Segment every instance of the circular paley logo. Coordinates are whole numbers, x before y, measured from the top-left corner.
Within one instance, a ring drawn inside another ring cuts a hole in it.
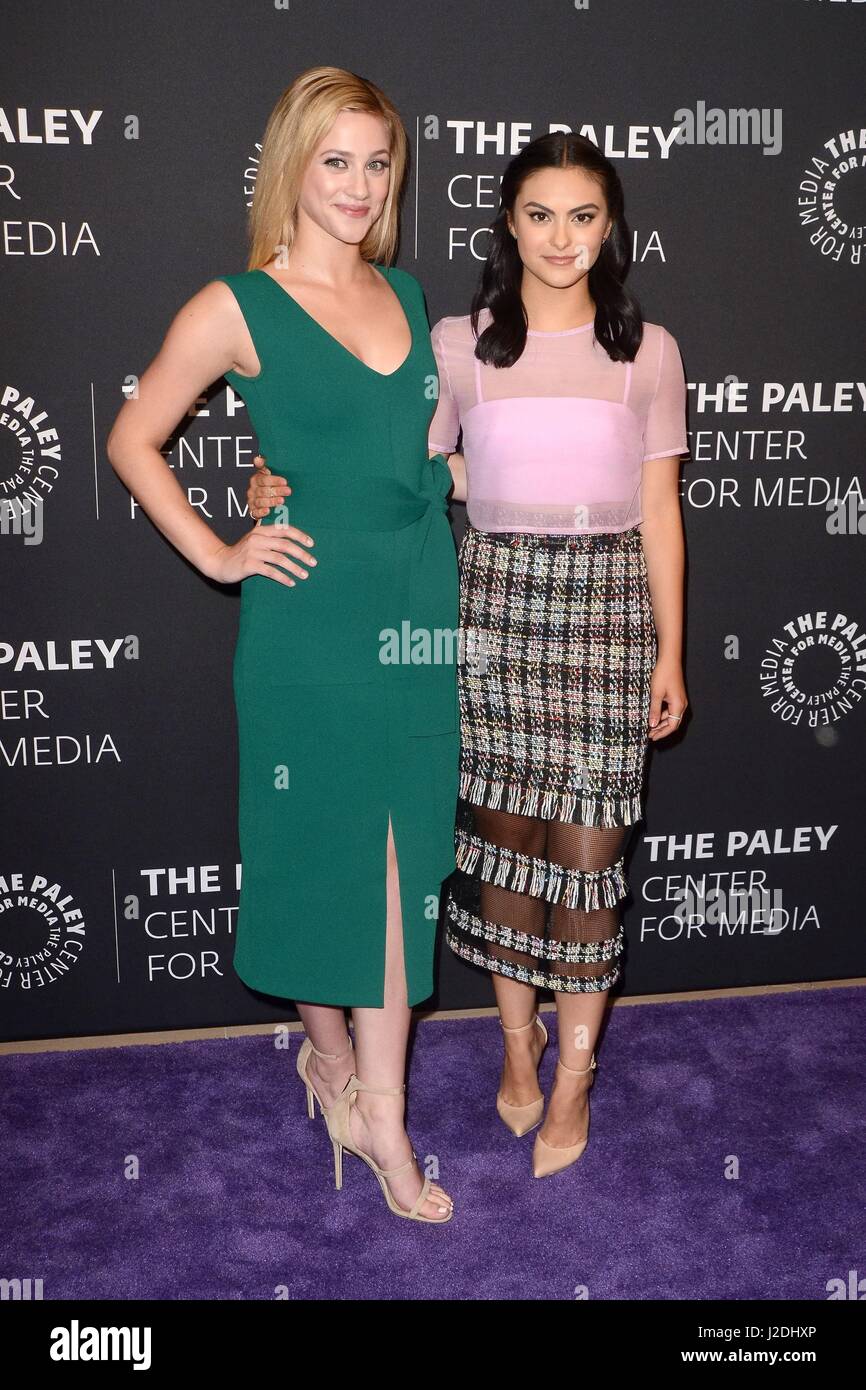
[[[63,980],[78,963],[84,950],[86,925],[83,912],[76,904],[72,893],[57,881],[41,875],[4,872],[0,874],[0,987],[17,989],[25,994]]]
[[[822,610],[798,615],[770,639],[761,658],[759,675],[763,698],[769,702],[772,712],[784,722],[814,730],[830,727],[862,703],[866,689],[866,645],[863,625],[844,613]]]
[[[841,131],[829,138],[810,157],[801,171],[798,189],[798,212],[801,224],[814,248],[826,259],[848,265],[860,266],[866,235],[866,206],[864,176],[866,169],[866,126]]]

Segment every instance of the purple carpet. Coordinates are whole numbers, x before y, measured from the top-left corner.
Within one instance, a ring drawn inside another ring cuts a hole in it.
[[[438,1155],[441,1180],[455,1199],[455,1217],[442,1229],[399,1219],[388,1211],[374,1176],[359,1159],[344,1155],[344,1191],[335,1192],[331,1149],[321,1117],[310,1123],[294,1065],[301,1034],[279,1052],[270,1036],[3,1057],[2,1183],[4,1222],[1,1276],[43,1279],[45,1299],[274,1299],[284,1290],[295,1299],[826,1299],[828,1281],[866,1275],[866,989],[846,988],[622,1008],[613,1011],[599,1050],[589,1145],[576,1166],[542,1181],[531,1175],[532,1134],[516,1140],[493,1109],[501,1062],[500,1032],[494,1017],[420,1023],[410,1059],[408,1127],[419,1156]],[[552,1035],[540,1073],[548,1093],[555,1063],[555,1015],[544,1014]],[[139,1163],[138,1179],[124,1176],[132,1155]]]

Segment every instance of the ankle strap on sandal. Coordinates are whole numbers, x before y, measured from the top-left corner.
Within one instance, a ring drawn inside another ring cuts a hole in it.
[[[389,1170],[381,1169],[381,1175],[387,1179],[397,1176],[401,1173],[416,1165],[417,1160],[414,1154],[412,1158],[396,1168]]]
[[[310,1039],[308,1039],[311,1048],[314,1054],[319,1057],[331,1060],[339,1060],[349,1055],[353,1047],[353,1042],[350,1037],[349,1047],[342,1054],[330,1054],[317,1050]]]
[[[350,1088],[354,1091],[362,1090],[368,1092],[384,1095],[399,1095],[407,1089],[405,1083],[398,1087],[378,1087],[369,1085],[360,1081],[357,1075],[353,1075],[349,1084]]]

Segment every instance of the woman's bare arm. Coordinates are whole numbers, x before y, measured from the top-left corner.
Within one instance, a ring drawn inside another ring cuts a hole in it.
[[[258,572],[289,583],[273,568],[283,556],[285,568],[306,577],[305,572],[285,557],[293,553],[308,563],[315,563],[300,543],[311,544],[311,539],[293,526],[255,528],[233,546],[226,545],[189,503],[185,493],[159,449],[189,409],[211,383],[239,364],[237,355],[242,352],[242,318],[236,301],[228,286],[216,280],[204,286],[176,313],[159,351],[138,382],[138,393],[123,404],[109,433],[106,448],[112,466],[157,527],[176,548],[205,575],[228,584]]]
[[[246,496],[249,513],[253,517],[261,519],[275,506],[280,505],[291,491],[287,481],[282,475],[273,473],[267,467],[264,457],[258,454],[254,460],[255,471],[250,480]],[[451,500],[466,502],[466,477],[464,456],[460,453],[451,453],[446,459],[454,481]],[[442,452],[428,450],[428,458]]]
[[[465,503],[467,499],[467,486],[465,460],[462,453],[456,452],[446,455],[447,463],[452,475],[454,485],[451,500]],[[430,456],[434,456],[431,451]]]
[[[650,717],[651,739],[657,740],[677,730],[688,703],[682,669],[682,648],[684,589],[684,539],[678,485],[680,460],[678,456],[648,461],[643,467],[641,493],[643,519],[640,528],[658,643],[657,659],[652,684]],[[661,707],[663,702],[669,707],[663,716]]]

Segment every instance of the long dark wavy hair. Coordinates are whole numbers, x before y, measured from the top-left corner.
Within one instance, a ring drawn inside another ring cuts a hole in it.
[[[631,236],[623,212],[624,201],[622,185],[616,169],[591,140],[575,133],[551,132],[528,143],[507,165],[501,182],[500,207],[492,226],[491,245],[471,307],[471,325],[476,341],[475,355],[482,361],[498,367],[511,366],[524,352],[528,322],[520,291],[523,267],[517,244],[507,226],[507,213],[514,217],[514,206],[525,178],[542,168],[580,168],[601,184],[611,221],[611,230],[587,276],[590,295],[596,306],[593,334],[614,361],[633,361],[643,337],[643,318],[638,300],[623,284],[631,262]],[[477,320],[483,308],[489,308],[493,319],[479,337]]]

